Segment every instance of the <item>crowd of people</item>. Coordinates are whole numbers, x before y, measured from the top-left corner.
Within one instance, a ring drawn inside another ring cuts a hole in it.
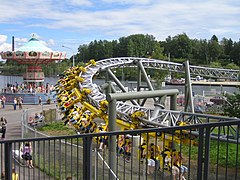
[[[17,110],[17,106],[21,111],[23,103],[23,99],[20,95],[19,97],[14,97],[12,102],[13,106],[13,110]],[[6,98],[3,94],[1,97],[0,95],[0,109],[5,109],[6,105]],[[41,96],[38,96],[38,104],[41,105],[42,105],[43,101]],[[48,99],[46,101],[47,104],[51,104],[51,99],[49,96]],[[9,101],[8,102],[9,104]]]
[[[127,163],[128,162],[129,162],[131,157],[132,143],[131,138],[127,135],[121,135],[118,137],[117,144],[117,156],[119,156],[119,155],[124,157]]]
[[[20,83],[16,82],[13,84],[8,83],[6,88],[2,89],[2,92],[7,93],[52,93],[52,92],[54,89],[54,85],[52,85],[48,83],[45,84],[47,85],[41,84],[37,85],[36,83],[24,83],[18,84]]]
[[[42,112],[40,112],[39,116],[38,113],[35,113],[35,116],[33,117],[30,116],[28,121],[28,125],[32,126],[33,127],[40,125],[38,124],[43,124],[44,122],[44,117]]]

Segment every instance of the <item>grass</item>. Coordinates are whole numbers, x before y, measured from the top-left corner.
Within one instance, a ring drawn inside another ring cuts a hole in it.
[[[68,135],[72,135],[76,134],[75,129],[71,127],[67,126],[64,125],[64,122],[60,121],[55,121],[57,122],[53,122],[46,124],[46,125],[39,128],[38,127],[38,131],[44,132],[46,134],[52,136]]]
[[[209,153],[210,159],[210,164],[217,164],[217,162],[219,166],[225,167],[232,168],[236,167],[236,163],[240,162],[240,145],[235,144],[231,143],[223,142],[219,142],[219,145],[217,140],[211,140],[210,145],[210,149]],[[191,159],[193,160],[197,160],[198,156],[198,147],[196,146],[191,146]],[[184,157],[188,157],[189,150],[189,146],[183,145],[182,148],[182,152],[184,155]],[[237,161],[236,157],[238,156],[238,161]],[[203,152],[204,154],[204,150],[203,148]],[[239,163],[238,163],[238,167],[239,165]],[[238,147],[238,152],[237,150]]]

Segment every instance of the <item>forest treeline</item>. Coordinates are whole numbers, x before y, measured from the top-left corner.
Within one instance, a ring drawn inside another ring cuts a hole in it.
[[[190,65],[195,65],[213,67],[219,67],[231,69],[240,69],[240,41],[236,42],[231,39],[223,38],[220,42],[215,34],[209,40],[205,39],[190,39],[185,32],[173,37],[169,36],[163,41],[157,41],[153,35],[136,34],[110,41],[106,40],[96,40],[92,41],[88,44],[79,45],[78,52],[74,57],[76,65],[88,62],[91,59],[99,60],[107,58],[120,57],[141,57],[165,60],[173,62],[183,62],[189,59]],[[46,76],[53,76],[62,72],[70,66],[71,66],[73,56],[67,61],[63,61],[57,64],[53,63],[49,65],[43,65],[43,70]],[[2,65],[4,75],[5,74],[14,74],[18,73],[21,74],[26,71],[26,66],[17,64],[13,62],[8,62]]]
[[[94,59],[97,60],[114,57],[142,57],[158,59],[165,60],[170,60],[174,62],[183,62],[189,60],[190,64],[195,65],[204,65],[209,66],[231,68],[238,69],[240,65],[240,42],[235,42],[230,39],[223,38],[220,42],[215,34],[210,40],[202,39],[190,39],[185,33],[174,36],[175,37],[168,36],[165,41],[157,41],[153,35],[149,35],[137,34],[119,38],[118,40],[109,41],[105,40],[93,41],[88,44],[80,45],[78,49],[78,53],[75,58],[80,62],[86,62],[90,59]]]

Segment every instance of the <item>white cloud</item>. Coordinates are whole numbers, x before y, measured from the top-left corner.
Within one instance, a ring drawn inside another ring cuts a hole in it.
[[[53,39],[49,39],[47,42],[47,45],[50,46],[55,45],[55,41]]]
[[[69,3],[76,6],[90,6],[94,4],[89,0],[70,0]]]
[[[15,39],[14,37],[14,41],[18,43],[24,43],[28,41],[28,39],[26,38],[20,38],[16,37]]]
[[[173,36],[185,32],[191,36],[199,35],[206,36],[211,36],[213,32],[217,35],[229,33],[234,34],[239,34],[240,30],[240,19],[239,2],[236,0],[231,0],[230,2],[213,0],[191,1],[189,0],[180,2],[176,0],[171,1],[163,0],[140,0],[136,1],[128,0],[103,0],[99,1],[81,0],[61,1],[56,5],[52,0],[47,0],[34,2],[31,0],[24,0],[24,4],[19,0],[12,2],[3,1],[0,5],[0,22],[7,22],[20,23],[23,28],[33,28],[38,27],[52,29],[66,30],[83,34],[90,34],[94,36],[93,32],[99,34],[109,36],[120,37],[123,35],[127,35],[139,33],[144,33],[152,34],[158,38],[164,39],[169,35]],[[75,5],[80,7],[76,8],[69,9],[69,5]],[[111,8],[104,8],[104,3],[107,3],[108,7],[112,4]],[[29,21],[24,20],[26,17],[36,19]],[[114,5],[125,5],[124,8]],[[18,7],[13,5],[18,3]]]
[[[0,44],[1,44],[7,41],[7,36],[5,35],[0,35]]]
[[[4,43],[0,44],[0,52],[11,51],[12,45],[8,43]]]
[[[6,51],[10,51],[12,47],[12,45],[6,42],[7,40],[7,36],[5,35],[0,35],[0,53]],[[0,57],[0,61],[4,61],[1,59],[1,55]]]
[[[112,3],[127,4],[133,4],[137,5],[140,4],[140,5],[144,4],[148,4],[152,1],[150,0],[136,0],[138,1],[130,0],[102,0],[103,2],[108,3]]]

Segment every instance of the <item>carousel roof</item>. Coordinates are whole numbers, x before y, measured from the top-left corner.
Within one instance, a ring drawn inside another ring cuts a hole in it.
[[[37,39],[37,38],[34,37],[32,38],[28,41],[29,42],[19,48],[18,47],[18,51],[23,51],[28,52],[32,51],[43,52],[47,51],[48,52],[53,52],[53,50],[44,45],[44,44]]]
[[[2,59],[14,60],[20,64],[45,64],[58,60],[64,60],[66,57],[66,53],[64,52],[60,52],[54,51],[46,46],[33,35],[32,34],[32,38],[24,45],[17,49],[17,51],[11,51],[3,52],[1,53]]]

